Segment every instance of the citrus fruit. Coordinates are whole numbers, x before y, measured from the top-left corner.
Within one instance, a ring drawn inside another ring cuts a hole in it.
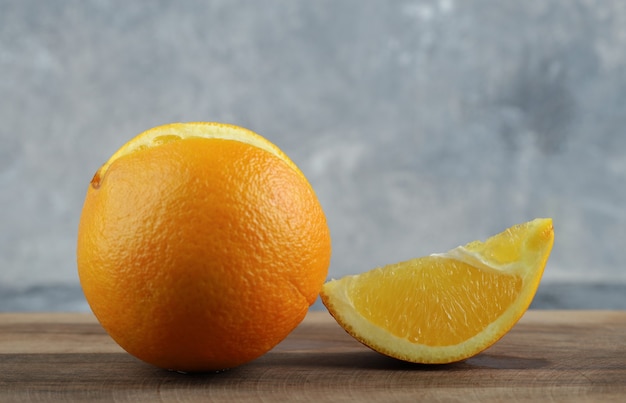
[[[275,346],[299,324],[318,295],[327,274],[331,252],[330,234],[322,208],[311,186],[303,174],[286,155],[266,139],[244,128],[218,123],[194,122],[163,125],[149,130],[132,139],[111,157],[95,174],[87,191],[78,229],[77,262],[80,281],[87,301],[102,326],[121,347],[138,358],[159,367],[182,371],[203,371],[227,369],[255,359]]]
[[[538,219],[515,226],[482,242],[475,241],[442,254],[436,254],[378,268],[361,274],[345,277],[325,283],[321,291],[322,301],[339,324],[356,339],[378,352],[406,361],[433,364],[459,361],[477,354],[494,343],[510,330],[528,308],[536,292],[553,244],[554,235],[552,219]]]

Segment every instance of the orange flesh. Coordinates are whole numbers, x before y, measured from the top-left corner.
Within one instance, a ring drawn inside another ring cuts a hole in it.
[[[479,333],[503,313],[515,300],[522,288],[523,282],[520,276],[498,272],[481,270],[460,261],[453,261],[434,256],[429,256],[398,264],[395,270],[375,270],[362,274],[352,290],[351,296],[355,309],[373,323],[388,330],[396,336],[408,339],[410,342],[432,346],[444,346],[458,344]],[[440,292],[432,293],[433,288]],[[377,287],[365,286],[366,283]]]

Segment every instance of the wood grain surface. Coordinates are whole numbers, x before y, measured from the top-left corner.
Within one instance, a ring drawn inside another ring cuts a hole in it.
[[[272,351],[251,363],[221,373],[183,374],[158,369],[137,360],[120,349],[104,332],[91,314],[0,313],[0,402],[57,401],[91,401],[145,402],[168,401],[339,401],[367,401],[382,402],[405,401],[553,401],[626,402],[626,311],[529,311],[507,335],[488,350],[463,362],[446,365],[420,365],[405,363],[379,354],[361,345],[345,333],[325,311],[310,312],[305,320],[291,335]]]

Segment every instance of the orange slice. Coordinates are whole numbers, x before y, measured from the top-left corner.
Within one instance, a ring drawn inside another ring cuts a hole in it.
[[[321,299],[331,314],[346,331],[363,344],[383,354],[410,362],[423,363],[448,363],[462,360],[475,355],[492,345],[511,329],[528,308],[535,294],[552,248],[554,237],[552,219],[545,218],[514,226],[484,242],[475,241],[447,252],[414,259],[328,282],[321,289]]]

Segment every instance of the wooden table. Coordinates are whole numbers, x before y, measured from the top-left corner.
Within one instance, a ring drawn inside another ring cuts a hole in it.
[[[276,402],[303,401],[373,401],[382,402],[405,401],[553,401],[626,402],[626,311],[529,311],[510,333],[489,349],[477,356],[460,363],[438,366],[418,365],[401,362],[376,353],[361,345],[345,333],[325,311],[310,312],[302,324],[284,341],[268,354],[246,365],[221,373],[187,375],[158,369],[137,360],[120,349],[104,332],[91,314],[63,313],[0,313],[0,402],[57,401],[113,401],[126,402],[185,401],[261,401]]]

